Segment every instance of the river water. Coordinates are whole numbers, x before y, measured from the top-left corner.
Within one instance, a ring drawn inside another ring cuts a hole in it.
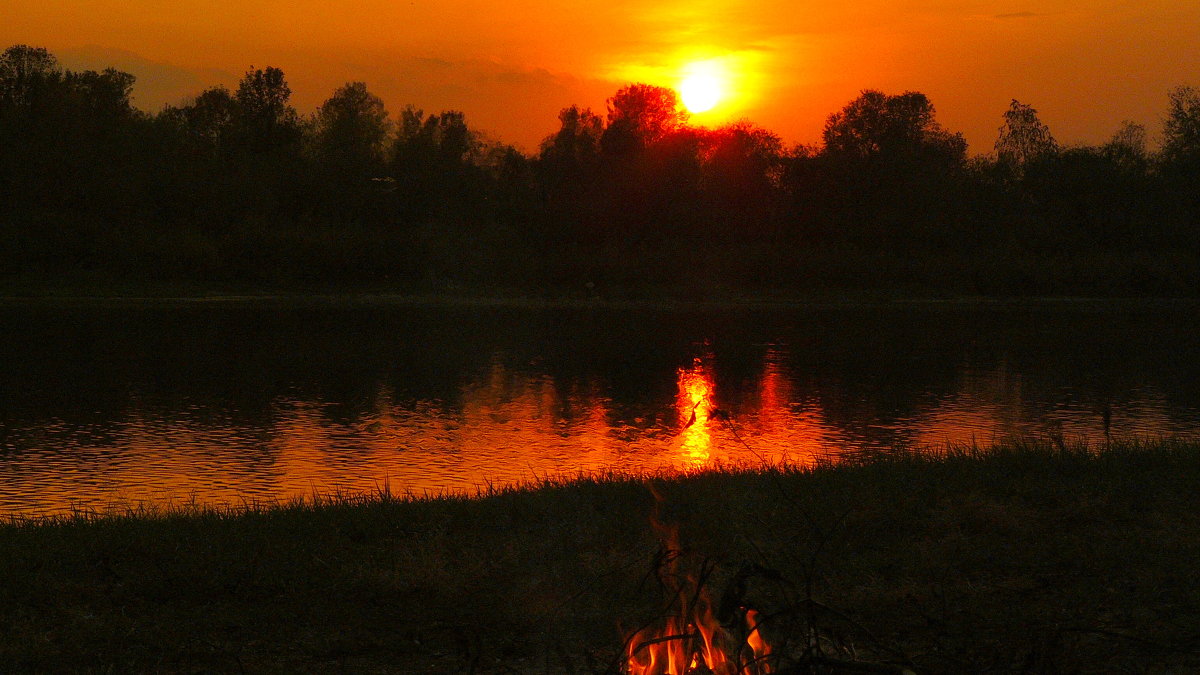
[[[525,482],[537,477],[585,472],[702,468],[724,462],[795,461],[1030,436],[1101,442],[1107,437],[1200,436],[1200,309],[1189,302],[888,303],[777,308],[532,307],[391,302],[228,300],[88,303],[8,302],[0,314],[0,515],[31,515],[135,505],[234,504],[379,489],[422,494]]]

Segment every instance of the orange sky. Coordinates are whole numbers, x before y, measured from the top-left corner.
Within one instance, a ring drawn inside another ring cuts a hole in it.
[[[100,67],[110,63],[139,75],[138,104],[152,110],[213,84],[232,85],[249,66],[278,66],[286,72],[300,110],[311,110],[346,80],[363,80],[396,112],[408,102],[429,112],[461,108],[473,127],[529,150],[555,129],[558,109],[577,102],[602,112],[605,98],[633,78],[673,87],[688,60],[714,58],[725,62],[737,95],[698,121],[710,124],[744,116],[782,135],[787,142],[816,142],[824,119],[866,88],[922,91],[931,97],[945,126],[965,133],[974,153],[990,151],[1002,113],[1012,97],[1035,106],[1061,143],[1102,142],[1126,119],[1144,123],[1155,138],[1165,110],[1167,90],[1179,84],[1200,84],[1200,3],[1189,0],[862,0],[832,3],[803,0],[668,0],[662,1],[496,0],[258,0],[0,0],[0,47],[20,43],[49,47],[69,68]]]

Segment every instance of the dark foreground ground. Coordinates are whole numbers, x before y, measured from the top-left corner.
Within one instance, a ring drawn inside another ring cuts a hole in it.
[[[811,470],[739,470],[671,478],[588,478],[483,496],[414,501],[385,494],[227,512],[147,513],[0,526],[0,672],[349,672],[614,673],[622,668],[621,650],[628,633],[663,616],[667,563],[698,572],[715,602],[760,609],[764,634],[776,644],[777,672],[898,672],[901,666],[919,673],[1044,672],[1200,672],[1200,509],[1200,443],[1127,444],[1102,452],[1010,444],[987,453],[962,451],[940,459],[907,457]],[[678,529],[679,547],[666,546],[651,516]]]

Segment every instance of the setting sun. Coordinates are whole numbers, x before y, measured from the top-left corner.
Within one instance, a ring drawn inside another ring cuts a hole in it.
[[[712,61],[704,61],[690,64],[685,70],[684,77],[680,83],[679,88],[680,95],[687,110],[692,113],[702,113],[710,110],[720,103],[724,95],[724,77],[718,65]]]
[[[680,85],[680,94],[685,105],[689,112],[700,113],[710,110],[718,103],[721,97],[721,89],[720,82],[711,75],[702,73],[687,77]]]

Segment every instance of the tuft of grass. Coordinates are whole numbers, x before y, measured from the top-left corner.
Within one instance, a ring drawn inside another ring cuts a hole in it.
[[[612,672],[626,635],[660,610],[660,599],[648,582],[663,545],[648,519],[655,510],[678,529],[682,552],[710,567],[712,588],[719,590],[746,569],[766,569],[805,597],[809,623],[842,653],[871,663],[900,663],[918,672],[1186,672],[1200,669],[1200,591],[1191,569],[1200,557],[1200,514],[1193,505],[1200,480],[1200,443],[1142,440],[1090,446],[1060,442],[1009,441],[994,447],[952,446],[935,453],[902,453],[819,466],[737,466],[685,474],[555,476],[519,487],[484,487],[477,495],[394,495],[385,485],[372,494],[313,495],[303,500],[218,507],[197,505],[9,521],[0,532],[0,672]],[[773,590],[750,586],[746,596],[769,607]],[[763,631],[783,635],[781,619]]]

